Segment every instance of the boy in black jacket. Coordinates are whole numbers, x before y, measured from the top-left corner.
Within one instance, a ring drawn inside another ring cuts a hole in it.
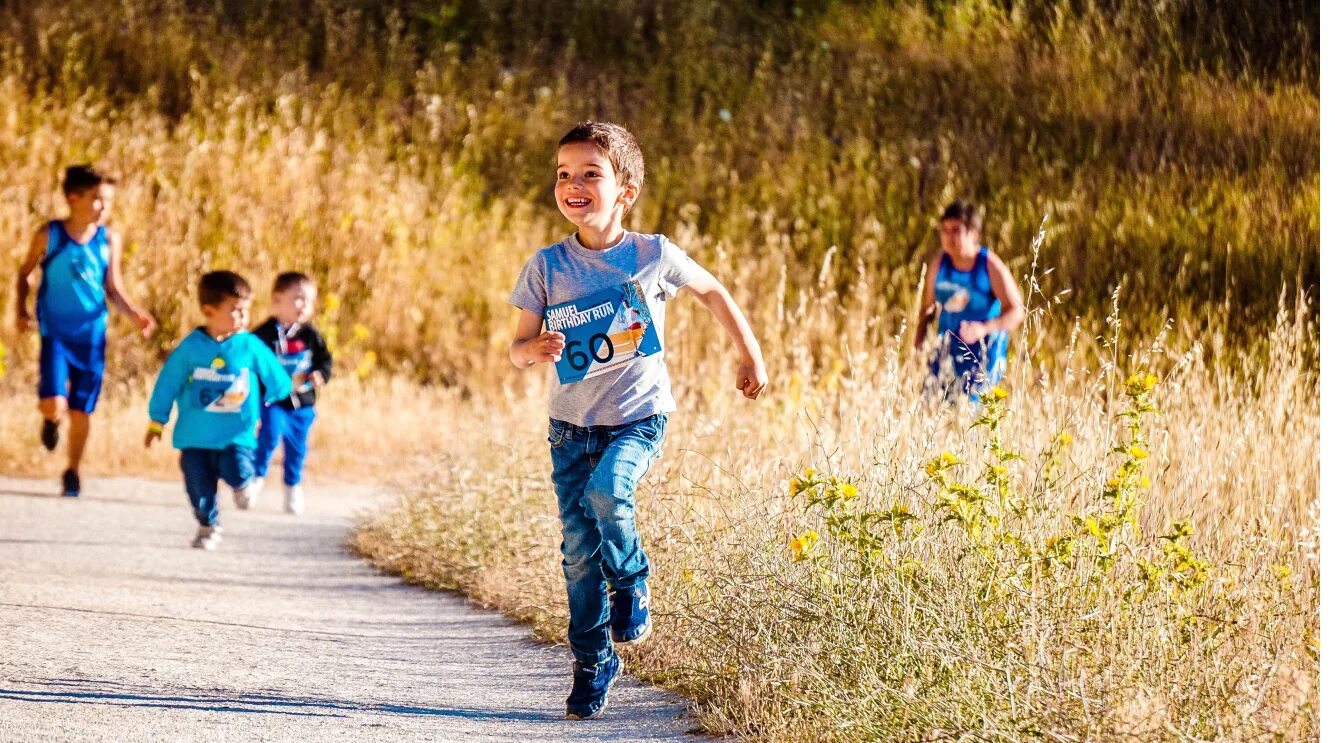
[[[284,478],[287,512],[300,515],[304,508],[304,497],[301,485],[303,464],[307,451],[307,437],[315,419],[316,390],[328,381],[332,368],[332,357],[322,336],[309,322],[314,310],[317,288],[311,278],[300,272],[285,272],[278,276],[273,286],[272,307],[274,315],[254,330],[254,334],[273,351],[292,378],[292,392],[289,398],[268,406],[263,411],[256,452],[255,475],[260,484],[266,475],[270,459],[280,440],[284,446]],[[237,503],[243,509],[251,504]]]

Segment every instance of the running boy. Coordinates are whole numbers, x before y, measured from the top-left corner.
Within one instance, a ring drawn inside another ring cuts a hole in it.
[[[77,497],[81,490],[79,468],[89,432],[89,418],[98,403],[104,369],[108,302],[134,321],[146,339],[157,326],[153,318],[125,297],[121,276],[122,239],[105,225],[111,211],[115,180],[86,164],[67,167],[62,185],[70,213],[64,220],[52,220],[33,235],[26,256],[19,268],[17,287],[17,330],[29,332],[34,324],[27,307],[32,272],[40,265],[42,270],[36,301],[36,318],[41,340],[39,375],[39,408],[43,419],[40,438],[44,448],[53,452],[59,440],[59,424],[68,412],[71,433],[67,444],[68,466],[62,476],[64,496]]]
[[[332,371],[332,356],[323,337],[309,321],[314,311],[317,287],[310,277],[297,271],[279,274],[273,285],[272,300],[273,315],[254,330],[256,337],[274,352],[291,379],[292,391],[288,397],[263,409],[255,459],[256,497],[264,482],[272,455],[281,440],[284,447],[283,479],[285,487],[285,506],[288,513],[299,514],[305,509],[301,482],[309,432],[315,420],[316,391],[326,383]]]
[[[935,318],[939,340],[930,358],[931,383],[950,395],[965,394],[976,400],[978,395],[999,383],[1004,373],[1009,332],[1019,327],[1026,314],[1016,283],[1004,261],[979,242],[982,219],[976,207],[969,202],[957,201],[946,207],[941,217],[939,232],[941,249],[928,264],[915,335],[915,348],[921,348],[927,334],[928,324]]]
[[[193,547],[211,550],[217,547],[223,533],[218,523],[217,490],[220,477],[235,491],[238,508],[248,508],[254,493],[255,432],[261,412],[260,389],[264,390],[267,402],[275,402],[291,395],[291,379],[272,353],[247,330],[252,289],[242,277],[229,271],[216,271],[204,275],[199,282],[199,300],[206,323],[188,334],[168,357],[154,387],[149,404],[150,425],[144,441],[146,448],[159,438],[175,404],[178,416],[172,443],[181,453],[180,463],[187,493],[199,526]]]
[[[647,579],[651,570],[637,532],[634,510],[636,486],[662,448],[667,415],[675,409],[665,362],[664,304],[681,289],[701,300],[726,330],[740,354],[736,387],[753,400],[763,392],[768,380],[758,343],[737,305],[722,284],[665,237],[623,231],[622,221],[643,190],[644,166],[640,146],[627,130],[611,123],[584,122],[565,135],[557,146],[555,197],[559,211],[578,232],[536,253],[524,266],[509,301],[521,310],[509,358],[521,370],[541,362],[555,364],[558,379],[551,392],[549,433],[554,485],[563,531],[562,562],[570,613],[568,636],[574,658],[574,684],[565,709],[568,719],[587,719],[600,715],[622,666],[612,644],[645,640],[651,628]],[[623,304],[649,308],[630,328],[616,309]]]

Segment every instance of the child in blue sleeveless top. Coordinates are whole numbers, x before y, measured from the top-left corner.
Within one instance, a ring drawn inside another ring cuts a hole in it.
[[[69,217],[50,222],[34,234],[18,275],[17,325],[20,332],[30,331],[34,324],[27,308],[31,274],[40,264],[42,273],[36,300],[36,322],[41,338],[39,395],[42,418],[41,441],[47,450],[54,450],[58,442],[59,422],[69,412],[68,466],[63,475],[63,495],[78,497],[81,487],[78,471],[89,430],[89,418],[99,399],[104,367],[108,302],[134,321],[146,339],[157,326],[153,318],[125,297],[121,277],[122,242],[120,236],[105,225],[110,213],[115,181],[87,164],[68,167],[62,186],[69,208]]]
[[[972,203],[957,201],[947,207],[940,218],[940,250],[928,264],[915,337],[915,348],[921,348],[926,338],[928,323],[936,319],[938,340],[929,360],[932,384],[948,395],[966,394],[972,399],[999,383],[1004,373],[1009,334],[1022,323],[1026,313],[1016,282],[1004,262],[994,253],[980,244],[981,214]]]

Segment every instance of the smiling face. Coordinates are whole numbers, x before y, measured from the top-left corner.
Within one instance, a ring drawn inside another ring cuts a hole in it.
[[[65,195],[70,209],[70,218],[73,222],[87,224],[104,224],[110,215],[114,192],[114,185],[103,183],[103,184]]]
[[[216,338],[223,338],[234,334],[246,328],[249,324],[251,297],[240,298],[233,296],[229,296],[217,305],[203,304],[202,309],[206,321],[205,326],[207,333]]]
[[[564,217],[583,232],[587,231],[598,233],[618,230],[624,213],[634,203],[639,190],[631,184],[619,184],[610,159],[592,143],[580,142],[563,145],[558,150],[555,188],[554,192],[558,207]]]
[[[284,325],[292,325],[299,322],[307,322],[313,314],[316,297],[316,289],[313,283],[303,281],[291,286],[285,290],[273,294],[272,301],[274,316]]]

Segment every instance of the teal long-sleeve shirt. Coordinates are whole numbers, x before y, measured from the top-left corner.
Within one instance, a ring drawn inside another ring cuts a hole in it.
[[[171,441],[175,448],[223,449],[233,445],[256,448],[256,430],[263,404],[285,399],[291,394],[291,379],[272,352],[250,332],[241,331],[219,342],[201,328],[197,328],[184,338],[168,357],[156,381],[149,404],[149,414],[152,421],[165,425],[170,418],[173,405],[177,408],[177,420]]]

